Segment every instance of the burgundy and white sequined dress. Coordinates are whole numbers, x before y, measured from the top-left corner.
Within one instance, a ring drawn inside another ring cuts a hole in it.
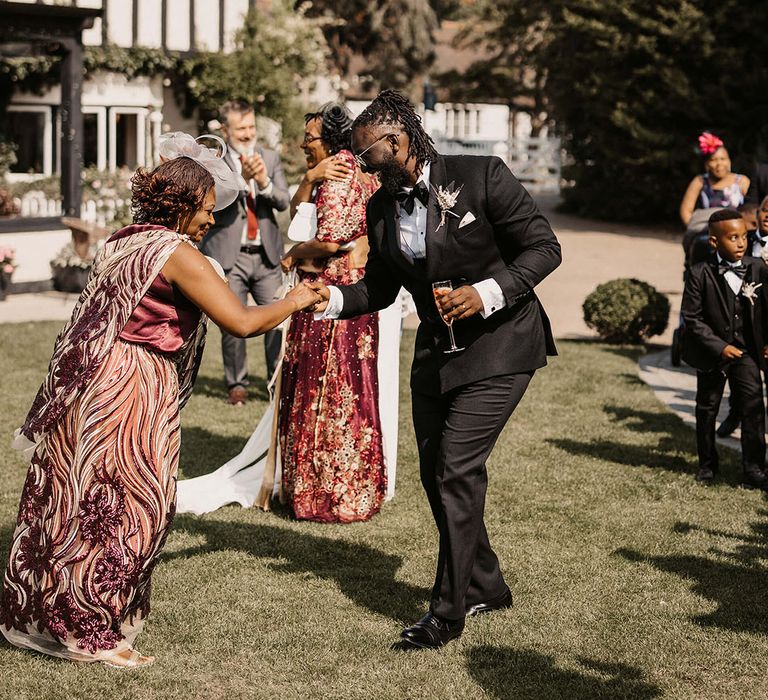
[[[35,448],[25,484],[5,575],[0,612],[0,630],[12,644],[75,660],[90,661],[131,646],[149,611],[150,578],[173,518],[180,438],[179,407],[179,351],[198,329],[201,312],[158,273],[111,344],[111,349]]]

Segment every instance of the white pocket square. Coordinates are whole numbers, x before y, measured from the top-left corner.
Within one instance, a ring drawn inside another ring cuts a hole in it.
[[[458,227],[459,229],[473,222],[476,218],[471,211],[467,211],[461,220]]]

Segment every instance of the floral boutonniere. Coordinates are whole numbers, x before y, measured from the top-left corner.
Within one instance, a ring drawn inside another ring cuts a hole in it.
[[[753,307],[755,302],[754,301],[757,296],[757,291],[762,285],[762,283],[744,282],[742,286],[741,293],[750,303]]]
[[[449,215],[459,218],[457,214],[451,211],[456,204],[459,195],[463,187],[463,184],[456,190],[452,190],[454,183],[452,181],[445,189],[441,185],[436,188],[432,185],[436,195],[437,201],[441,214],[441,220],[435,231],[437,232],[446,222],[446,216]]]

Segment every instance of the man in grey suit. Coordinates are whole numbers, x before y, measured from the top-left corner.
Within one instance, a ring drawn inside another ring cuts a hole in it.
[[[283,253],[283,243],[274,212],[288,209],[290,197],[282,165],[277,152],[257,145],[255,114],[251,105],[241,101],[229,101],[220,109],[222,129],[230,150],[225,159],[233,170],[242,174],[249,186],[249,191],[243,193],[229,206],[215,214],[216,222],[200,244],[200,250],[218,261],[224,269],[232,291],[246,304],[249,292],[257,304],[271,303],[281,283],[280,259]],[[243,404],[247,399],[248,376],[245,340],[222,332],[222,349],[229,404]],[[280,351],[280,330],[274,330],[264,334],[268,376],[274,372]]]

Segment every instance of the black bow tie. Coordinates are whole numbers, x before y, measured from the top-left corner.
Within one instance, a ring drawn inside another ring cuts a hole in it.
[[[746,274],[747,268],[740,262],[736,265],[730,265],[725,262],[721,262],[718,266],[718,273],[723,275],[727,272],[732,272],[738,276],[743,279]]]
[[[410,216],[413,212],[416,198],[426,207],[429,199],[429,189],[423,181],[418,181],[409,193],[404,191],[399,192],[396,196],[401,205]]]

